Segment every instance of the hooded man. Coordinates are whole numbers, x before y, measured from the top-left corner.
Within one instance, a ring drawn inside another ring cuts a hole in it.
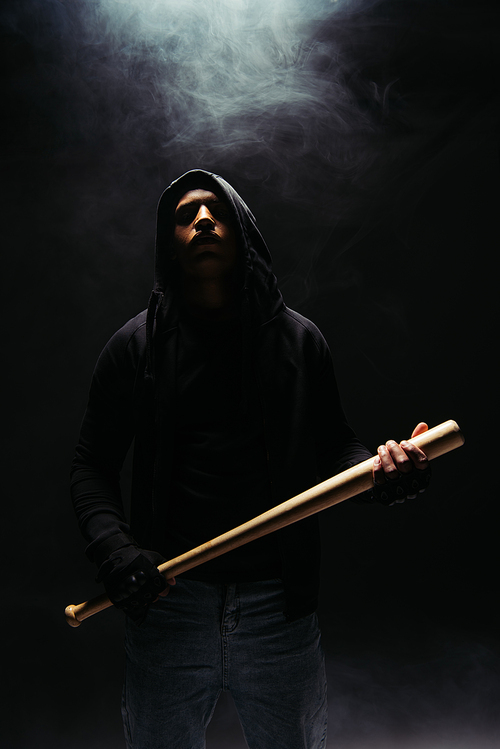
[[[155,282],[148,309],[130,321],[113,336],[98,359],[72,471],[72,498],[90,559],[97,563],[101,579],[112,602],[126,612],[126,674],[123,698],[123,715],[127,745],[134,749],[202,749],[206,730],[221,690],[230,690],[250,749],[316,749],[326,746],[326,681],[316,614],[319,578],[319,533],[316,515],[232,551],[167,582],[156,566],[238,525],[344,469],[372,456],[348,425],[341,406],[328,347],[316,325],[285,306],[271,268],[271,257],[250,210],[231,186],[216,174],[194,169],[167,187],[158,205]],[[390,504],[424,489],[428,481],[427,457],[411,443],[389,442],[379,448],[374,473],[377,498]],[[134,450],[130,522],[125,519],[120,492],[120,467],[133,440]],[[420,423],[413,435],[427,427]]]

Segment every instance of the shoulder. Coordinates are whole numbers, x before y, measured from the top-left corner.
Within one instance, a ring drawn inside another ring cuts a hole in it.
[[[285,306],[274,318],[260,328],[259,345],[263,362],[286,362],[287,367],[293,366],[297,369],[312,371],[322,371],[331,361],[330,351],[326,341],[320,330],[312,321],[295,311]]]
[[[125,323],[111,338],[108,344],[112,342],[117,345],[128,346],[134,340],[139,341],[143,338],[145,339],[145,331],[147,310],[144,310]]]
[[[110,339],[105,347],[119,347],[126,348],[134,344],[139,344],[143,341],[145,344],[146,336],[146,317],[147,311],[145,310],[128,321],[119,329],[115,333]]]
[[[304,345],[314,346],[321,354],[325,353],[329,351],[327,343],[323,335],[314,322],[295,311],[285,306],[276,319],[277,324],[282,328],[285,333],[294,337],[298,340],[302,341]]]
[[[98,368],[109,366],[118,366],[126,363],[134,365],[138,362],[145,353],[146,345],[146,309],[128,321],[118,330],[114,334],[108,341],[104,347],[99,357],[97,364]]]

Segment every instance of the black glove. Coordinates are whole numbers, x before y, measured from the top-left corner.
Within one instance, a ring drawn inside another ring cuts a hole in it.
[[[105,540],[95,549],[94,558],[99,565],[98,575],[96,580],[103,583],[109,598],[116,607],[122,610],[136,622],[140,623],[144,620],[149,606],[167,586],[166,578],[157,570],[158,565],[165,561],[164,557],[153,551],[138,548],[133,538],[122,533]]]
[[[381,484],[374,484],[370,491],[371,495],[371,500],[386,505],[391,505],[396,502],[415,498],[420,493],[424,492],[430,483],[431,473],[430,464],[426,469],[420,470],[415,468],[409,473],[400,473],[398,478],[393,480],[388,480]]]

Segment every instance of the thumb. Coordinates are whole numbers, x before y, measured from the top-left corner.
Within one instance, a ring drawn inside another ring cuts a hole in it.
[[[419,422],[413,431],[411,435],[411,438],[415,437],[427,431],[428,427],[427,423],[423,422]]]

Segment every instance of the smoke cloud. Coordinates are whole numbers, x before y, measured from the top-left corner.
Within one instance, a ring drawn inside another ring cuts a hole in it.
[[[75,160],[75,149],[95,154],[104,183],[118,180],[126,191],[159,171],[164,182],[195,166],[215,169],[236,180],[243,189],[257,188],[267,201],[277,197],[314,210],[317,217],[347,221],[372,207],[381,189],[394,199],[407,166],[424,153],[425,163],[442,147],[438,137],[460,126],[459,101],[452,100],[460,84],[462,102],[468,83],[455,71],[450,82],[451,65],[463,66],[458,11],[445,2],[431,3],[414,0],[399,4],[380,0],[309,0],[254,0],[175,0],[82,0],[74,2],[13,2],[6,17],[17,40],[30,38],[40,84],[37,107],[52,138],[52,151],[62,160]],[[448,39],[445,69],[434,27]],[[446,84],[446,116],[440,124],[439,96]],[[477,53],[481,38],[468,31],[468,48]],[[401,55],[413,57],[402,81]]]
[[[395,229],[415,213],[427,185],[444,169],[453,147],[479,119],[487,129],[493,121],[491,47],[484,39],[489,14],[471,17],[466,9],[447,1],[411,0],[399,4],[389,0],[129,0],[23,0],[7,3],[2,13],[8,39],[11,107],[17,114],[8,133],[7,164],[11,153],[26,153],[26,168],[31,170],[30,153],[44,151],[46,167],[62,185],[57,201],[74,257],[87,256],[96,245],[95,269],[103,262],[102,250],[116,261],[143,262],[144,247],[151,248],[154,228],[153,208],[164,186],[189,168],[205,168],[224,175],[247,198],[269,238],[280,226],[279,246],[271,245],[279,276],[290,303],[303,307],[318,295],[317,276],[320,257],[327,257],[327,269],[383,221],[390,221]],[[334,286],[353,285],[337,268]],[[150,263],[143,288],[150,286]],[[137,276],[137,266],[131,266],[131,279]],[[42,210],[51,223],[50,207]]]
[[[96,245],[95,269],[103,262],[102,248],[115,261],[143,262],[144,247],[152,248],[155,204],[162,189],[182,172],[199,166],[222,174],[245,196],[270,238],[280,226],[279,246],[271,244],[278,272],[291,303],[301,306],[317,294],[316,274],[320,257],[328,257],[328,268],[384,220],[396,227],[410,218],[434,174],[441,173],[455,143],[456,149],[479,120],[488,131],[494,123],[492,68],[493,30],[488,11],[470,16],[466,8],[447,1],[411,0],[399,4],[389,0],[159,0],[21,0],[4,4],[3,13],[7,108],[15,115],[5,122],[6,161],[19,176],[19,153],[25,154],[25,170],[33,170],[32,154],[62,188],[56,204],[75,258],[88,255]],[[40,210],[51,225],[51,206]],[[335,285],[348,284],[337,271]]]

